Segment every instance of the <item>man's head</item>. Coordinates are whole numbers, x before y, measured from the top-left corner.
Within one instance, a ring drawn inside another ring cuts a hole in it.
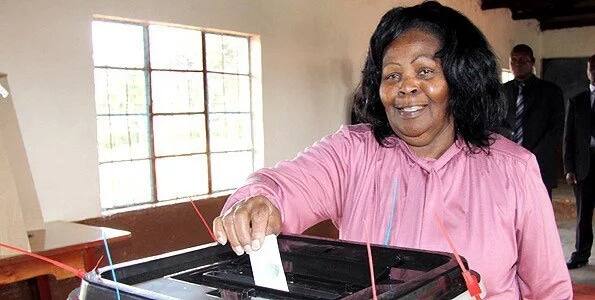
[[[516,79],[523,80],[527,79],[532,73],[535,60],[532,49],[528,45],[524,44],[519,44],[514,46],[511,52],[510,57],[510,67]]]
[[[588,77],[591,84],[595,85],[595,55],[593,55],[588,59],[587,70],[587,77]]]

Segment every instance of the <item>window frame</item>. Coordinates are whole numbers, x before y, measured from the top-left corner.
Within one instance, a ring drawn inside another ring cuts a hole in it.
[[[251,173],[258,167],[255,131],[256,129],[254,107],[254,81],[256,76],[253,72],[253,38],[258,37],[250,34],[188,26],[153,22],[135,21],[97,15],[93,17],[92,22],[96,21],[141,26],[143,30],[143,45],[144,65],[140,67],[118,67],[107,65],[96,65],[93,60],[93,72],[98,69],[105,70],[119,70],[142,71],[145,78],[145,97],[146,113],[117,114],[100,114],[96,112],[95,117],[124,116],[142,116],[147,118],[148,157],[106,161],[98,162],[98,167],[103,164],[109,164],[122,162],[149,161],[149,166],[151,197],[149,201],[137,203],[128,203],[124,205],[114,205],[107,208],[101,205],[102,211],[110,211],[142,207],[149,205],[159,205],[165,203],[175,203],[183,201],[220,195],[238,188],[236,187],[220,190],[213,190],[212,154],[250,152],[252,160]],[[201,35],[202,69],[197,70],[151,68],[150,35],[149,26],[155,25],[199,31]],[[161,72],[192,73],[201,73],[203,88],[203,112],[189,112],[157,113],[153,112],[152,74],[154,71]],[[158,191],[156,161],[161,158],[194,156],[192,155],[205,155],[207,168],[207,193],[203,194],[191,195],[163,200],[158,200]],[[205,152],[194,152],[179,154],[155,155],[154,117],[167,115],[182,116],[204,115]],[[210,71],[207,67],[207,53],[206,38],[207,34],[244,38],[248,44],[247,50],[248,66],[247,73],[235,73],[220,71]],[[238,111],[210,112],[209,107],[208,74],[232,75],[239,78],[243,76],[248,79],[249,111]],[[210,116],[217,114],[227,115],[232,114],[244,114],[249,116],[250,126],[250,148],[246,149],[223,151],[211,151]]]
[[[505,68],[501,68],[500,75],[500,81],[502,84],[514,79],[514,74],[513,74],[511,69]],[[504,73],[508,74],[507,77],[509,78],[505,78]],[[506,80],[507,79],[509,80]]]

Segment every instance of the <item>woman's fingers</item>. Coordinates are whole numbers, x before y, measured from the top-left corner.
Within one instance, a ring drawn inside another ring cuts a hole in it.
[[[235,227],[235,219],[234,214],[231,212],[225,215],[224,215],[222,220],[224,229],[226,233],[229,244],[233,251],[238,255],[242,255],[244,252],[243,247],[241,246],[236,234]]]
[[[266,235],[273,234],[278,235],[281,231],[282,226],[281,217],[280,211],[274,206],[270,203],[271,211],[268,220],[266,232]]]
[[[261,196],[257,196],[237,203],[233,206],[222,216],[215,218],[213,222],[213,229],[219,243],[224,244],[228,242],[237,255],[241,255],[245,252],[249,252],[257,250],[261,247],[265,236],[269,234],[278,234],[281,230],[281,218],[279,210],[266,198]]]
[[[227,236],[223,226],[222,219],[222,217],[218,216],[220,217],[216,217],[213,221],[213,231],[217,240],[220,244],[225,245],[227,242]]]
[[[251,237],[252,241],[251,242],[252,249],[255,251],[258,250],[263,243],[266,232],[270,214],[270,208],[263,204],[256,206],[253,210],[251,217],[251,224],[252,228]]]
[[[265,236],[271,234],[279,234],[281,230],[281,218],[279,210],[265,197],[260,196],[253,198],[255,200],[251,203],[253,206],[251,218],[252,236],[252,242],[253,250],[256,250],[263,244]],[[254,249],[256,245],[257,249]]]
[[[241,246],[246,253],[250,253],[252,251],[251,242],[251,236],[250,221],[252,213],[252,209],[250,203],[250,201],[246,201],[246,203],[243,203],[236,206],[235,207],[233,215],[234,217],[234,227],[239,246]]]

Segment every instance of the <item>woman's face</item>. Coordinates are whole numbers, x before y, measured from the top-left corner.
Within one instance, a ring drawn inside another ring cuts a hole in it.
[[[382,79],[379,93],[387,115],[390,125],[395,133],[411,147],[420,156],[437,158],[454,142],[454,132],[453,121],[447,112],[449,90],[443,72],[440,59],[434,57],[440,46],[440,41],[432,35],[417,29],[410,29],[392,42],[386,50],[383,59]]]

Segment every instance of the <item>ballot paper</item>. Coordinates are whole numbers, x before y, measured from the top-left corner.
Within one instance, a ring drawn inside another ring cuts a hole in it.
[[[258,286],[270,288],[284,291],[288,291],[288,287],[284,271],[281,260],[276,235],[269,235],[265,237],[263,244],[259,250],[249,253],[250,261],[255,284]]]
[[[7,98],[9,94],[9,93],[0,83],[0,98]]]

